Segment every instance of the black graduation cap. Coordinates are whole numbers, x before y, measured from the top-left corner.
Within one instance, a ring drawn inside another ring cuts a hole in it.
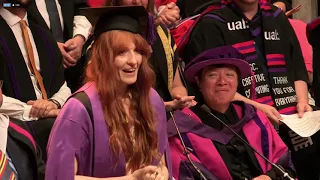
[[[307,23],[307,30],[306,28],[307,33],[307,37],[310,45],[315,46],[319,46],[320,44],[320,17],[317,18],[309,23],[308,25]]]
[[[109,7],[88,8],[84,8],[80,9],[90,22],[94,28],[94,39],[98,38],[102,33],[113,30],[122,30],[131,32],[137,34],[141,34],[150,44],[154,41],[155,37],[155,30],[153,22],[153,18],[147,11],[143,6],[107,6]]]

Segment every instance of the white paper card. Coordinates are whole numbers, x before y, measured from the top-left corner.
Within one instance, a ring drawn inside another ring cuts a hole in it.
[[[302,137],[309,137],[316,133],[320,128],[320,111],[313,111],[311,112],[305,112],[302,118],[299,118],[298,115],[299,114],[285,115],[280,114],[283,118],[282,122],[288,126],[289,128]]]

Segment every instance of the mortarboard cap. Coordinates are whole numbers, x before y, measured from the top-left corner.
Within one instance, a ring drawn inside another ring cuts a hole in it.
[[[155,38],[155,30],[153,22],[153,18],[147,11],[143,6],[107,6],[109,7],[88,8],[84,8],[80,9],[83,15],[85,15],[90,22],[94,28],[94,38],[97,39],[102,33],[113,30],[122,30],[131,32],[137,34],[141,34],[151,45]]]

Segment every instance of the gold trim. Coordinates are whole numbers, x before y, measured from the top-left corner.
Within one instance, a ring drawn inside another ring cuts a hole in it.
[[[174,54],[171,45],[170,36],[169,34],[169,39],[166,35],[164,31],[161,27],[162,26],[157,26],[157,31],[162,42],[163,47],[166,55],[167,64],[168,74],[168,89],[171,95],[172,90],[173,78],[174,78],[173,73],[173,60]]]

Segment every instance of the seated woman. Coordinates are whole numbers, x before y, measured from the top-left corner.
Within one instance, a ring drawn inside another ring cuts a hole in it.
[[[46,180],[74,180],[86,180],[100,178],[114,180],[126,179],[130,180],[147,179],[168,180],[170,172],[170,157],[165,154],[168,149],[166,130],[166,114],[164,105],[159,95],[151,88],[154,81],[154,75],[147,60],[151,53],[151,49],[144,37],[148,18],[148,14],[142,6],[128,7],[89,8],[82,10],[92,24],[97,24],[94,31],[95,37],[90,64],[88,64],[86,75],[86,84],[72,97],[68,101],[60,113],[50,136],[48,148],[48,159],[46,173]]]
[[[274,168],[250,148],[251,146],[266,157],[272,162],[282,166],[291,176],[295,176],[295,173],[289,165],[290,155],[287,148],[265,115],[257,110],[252,106],[241,102],[231,102],[238,88],[240,78],[246,77],[251,74],[251,69],[248,63],[244,60],[244,56],[231,46],[225,46],[206,51],[197,57],[187,65],[185,71],[187,79],[196,84],[199,88],[199,100],[198,104],[190,109],[185,108],[181,111],[176,111],[173,117],[175,121],[171,118],[168,122],[167,127],[172,160],[173,176],[177,179],[183,180],[192,177],[197,180],[197,173],[192,174],[193,168],[185,155],[182,140],[188,150],[192,161],[210,179],[228,180],[259,179],[264,180],[277,179],[283,176]],[[250,144],[249,146],[217,120],[213,115],[217,117],[227,124],[236,132]],[[178,135],[175,122],[181,134],[181,139]],[[208,113],[209,110],[213,114]]]

